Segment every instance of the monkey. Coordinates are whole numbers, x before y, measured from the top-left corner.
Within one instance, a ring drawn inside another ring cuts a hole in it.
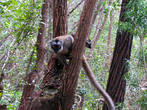
[[[62,35],[64,36],[60,36],[56,37],[49,42],[50,44],[50,51],[54,53],[55,55],[60,61],[63,65],[64,65],[68,64],[66,63],[66,59],[68,58],[70,57],[68,57],[72,49],[72,46],[74,42],[74,35]],[[87,48],[91,48],[91,42],[90,40],[86,40],[85,44]]]
[[[68,57],[71,51],[74,40],[73,36],[71,35],[62,35],[64,36],[59,36],[53,39],[49,42],[50,44],[50,51],[54,53],[55,55],[60,61],[63,65],[64,65],[68,64],[66,63],[67,55]]]
[[[50,41],[50,50],[56,55],[63,65],[67,64],[66,63],[66,59],[67,59],[66,55],[69,55],[72,49],[72,46],[74,42],[74,36],[72,35],[62,35],[64,36],[59,36]],[[111,110],[115,110],[115,106],[111,98],[107,92],[105,92],[105,91],[101,86],[96,80],[94,75],[88,64],[87,60],[86,60],[85,56],[82,57],[82,61],[83,67],[84,69],[87,74],[87,75],[90,80],[92,84],[97,90],[97,91],[101,93],[105,100],[107,104],[110,109]],[[85,44],[87,48],[91,48],[91,42],[90,40],[86,40]]]
[[[73,36],[69,35],[62,35],[64,36],[59,36],[50,41],[50,50],[56,54],[60,55],[64,55],[63,54],[65,55],[68,54],[71,49],[72,45],[74,41],[74,40]]]

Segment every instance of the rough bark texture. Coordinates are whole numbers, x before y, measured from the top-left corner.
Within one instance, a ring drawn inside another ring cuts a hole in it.
[[[68,29],[67,20],[67,0],[54,0],[53,9],[53,37],[57,37],[58,36],[67,34]]]
[[[21,100],[21,104],[20,105],[19,110],[27,110],[30,105],[30,104],[32,100],[32,96],[34,91],[35,85],[39,80],[42,73],[42,72],[44,65],[43,63],[45,58],[45,50],[44,39],[46,32],[47,15],[48,13],[48,6],[49,0],[44,0],[42,8],[42,18],[40,22],[40,27],[38,33],[36,46],[37,50],[37,59],[35,69],[26,76],[26,85],[24,85],[24,88]]]
[[[63,85],[62,94],[64,98],[62,100],[62,104],[61,102],[62,108],[62,110],[71,110],[74,100],[74,96],[77,84],[77,82],[81,66],[82,62],[82,60],[81,59],[84,52],[85,42],[88,34],[88,30],[90,26],[90,22],[92,17],[92,13],[96,2],[96,0],[86,0],[84,4],[83,10],[81,16],[80,15],[80,20],[79,24],[75,37],[75,42],[77,42],[73,45],[72,54],[71,52],[72,57],[71,61],[67,67],[66,69],[66,66],[64,70]]]
[[[62,82],[63,70],[64,65],[63,65],[59,62],[57,58],[55,58],[53,54],[52,54],[48,63],[48,70],[49,71],[45,72],[45,75],[41,84],[40,87],[42,89],[42,93],[40,94],[38,98],[37,98],[33,101],[33,105],[35,105],[30,108],[32,110],[61,110],[61,97],[60,90],[62,86]],[[53,3],[53,37],[61,36],[62,35],[66,35],[67,33],[67,0],[54,0]],[[47,91],[47,95],[46,93]],[[44,95],[41,95],[42,94]]]
[[[45,102],[47,103],[43,103],[43,100],[40,100],[42,105],[40,107],[36,107],[39,109],[46,110],[71,110],[74,102],[74,96],[77,84],[77,82],[81,66],[81,58],[84,52],[85,43],[88,32],[89,27],[92,16],[92,12],[94,8],[96,1],[97,0],[87,0],[85,3],[82,14],[81,15],[80,22],[78,28],[78,30],[75,37],[75,42],[76,42],[73,47],[71,55],[72,58],[68,65],[64,67],[64,66],[59,63],[57,59],[56,59],[51,56],[51,58],[48,65],[49,72],[46,74],[41,85],[41,88],[48,88],[48,91],[52,90],[50,89],[57,90],[58,90],[57,94],[55,93],[52,98],[48,98]],[[67,15],[65,10],[67,10],[67,1],[65,0],[55,0],[54,3],[54,37],[62,35],[67,34],[67,20]],[[36,110],[35,108],[31,110]],[[45,108],[47,109],[42,109]]]
[[[128,60],[130,59],[131,51],[132,41],[133,37],[126,29],[125,31],[118,29],[116,39],[115,47],[113,55],[113,57],[110,69],[109,74],[108,82],[106,91],[107,91],[112,98],[115,104],[122,103],[124,102],[124,98],[126,86],[125,74],[128,72]],[[127,22],[127,20],[125,18],[124,14],[126,10],[126,5],[128,4],[129,0],[122,0],[122,4],[121,8],[120,17],[119,21],[123,22]],[[102,110],[108,110],[108,109],[105,103]],[[121,107],[117,109],[122,109]]]

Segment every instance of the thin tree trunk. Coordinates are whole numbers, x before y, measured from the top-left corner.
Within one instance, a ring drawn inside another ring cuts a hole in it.
[[[111,37],[113,24],[113,19],[114,17],[113,12],[114,10],[111,11],[110,20],[109,29],[108,36],[107,45],[106,56],[105,60],[106,58],[105,65],[106,66],[108,66],[110,63],[110,56],[111,42]]]
[[[53,1],[51,0],[49,0],[49,8],[48,21],[47,28],[48,26],[48,36],[47,34],[48,38],[47,36],[47,41],[51,40],[53,35],[52,26],[53,28],[52,18],[53,20]]]
[[[92,48],[91,48],[88,56],[90,57],[88,58],[91,58],[94,48],[96,45],[97,41],[98,41],[103,30],[105,25],[108,18],[109,12],[110,12],[110,8],[109,8],[104,18],[104,19],[100,28],[98,28],[99,30],[96,36],[93,37],[92,44]],[[112,1],[109,1],[108,5],[110,6],[112,3]],[[104,10],[104,7],[102,7],[102,10]]]
[[[37,50],[37,59],[35,69],[26,76],[26,82],[27,82],[24,86],[24,88],[21,100],[20,107],[19,105],[19,110],[27,110],[30,105],[32,99],[32,95],[34,91],[35,85],[39,80],[42,74],[43,69],[44,67],[45,51],[44,36],[45,38],[46,30],[47,17],[48,11],[48,6],[49,0],[44,0],[42,8],[42,18],[40,22],[39,32],[38,33],[36,46]]]
[[[53,5],[53,37],[55,37],[67,34],[68,30],[67,19],[67,0],[54,0]]]
[[[106,23],[108,17],[109,11],[108,11],[105,16],[104,20],[100,28],[99,27],[99,31],[95,38],[94,37],[92,47],[96,47],[95,46],[98,40],[99,39],[102,32]]]
[[[98,23],[97,23],[94,35],[93,39],[95,39],[95,38],[97,34],[97,32],[100,26],[101,20],[102,22],[103,15],[103,11],[104,7],[103,6],[100,10],[98,21]],[[89,61],[92,56],[92,53],[94,48],[93,46],[90,50],[89,54],[88,55],[89,60],[88,58]],[[92,41],[93,41],[93,40],[92,39]]]
[[[135,0],[134,3],[134,9],[135,13],[134,18],[134,23],[140,39],[140,46],[142,53],[141,51],[142,54],[144,66],[144,72],[147,73],[147,70],[146,71],[147,68],[145,56],[144,51],[143,44],[144,40],[144,36],[140,33],[141,31],[141,30],[138,26],[135,21],[136,21],[137,10],[137,6],[135,5],[137,5],[137,1]],[[145,79],[147,82],[147,74],[145,75]]]
[[[3,91],[4,89],[2,81],[3,81],[4,77],[4,73],[1,73],[0,78],[0,102],[1,100],[3,95]],[[0,103],[0,110],[7,110],[7,105],[1,105]]]
[[[98,34],[97,32],[96,36],[93,37],[92,44],[92,48],[91,48],[88,56],[90,56],[91,57],[95,46],[100,37],[101,34],[103,30],[107,20],[109,12],[109,9],[108,12],[106,14],[102,24],[100,27],[97,25],[99,28],[96,29],[99,29]],[[100,17],[104,16],[102,15],[104,14],[100,15]],[[103,6],[102,10],[105,8]],[[98,24],[101,22],[99,20]],[[104,11],[102,11],[102,12],[103,12]],[[95,30],[95,32],[96,32],[96,31]]]
[[[101,4],[101,0],[99,0],[95,10],[93,14],[92,19],[89,30],[88,35],[90,38],[90,34],[92,30],[94,24],[99,11],[100,11]]]
[[[142,35],[139,35],[140,39],[140,48],[142,52],[141,51],[142,54],[144,66],[144,72],[147,73],[147,70],[146,71],[147,68],[145,56],[144,52],[143,43],[144,39]],[[147,74],[145,75],[145,79],[147,82]]]
[[[109,74],[108,82],[106,91],[107,91],[113,100],[116,105],[117,105],[124,102],[124,98],[125,94],[126,86],[125,74],[127,74],[128,70],[128,61],[130,58],[131,53],[132,41],[133,37],[131,33],[126,30],[125,31],[118,29],[116,39],[115,47],[113,55],[113,57],[110,69]],[[122,0],[121,10],[120,15],[119,21],[123,22],[127,22],[127,20],[124,15],[127,9],[126,8],[127,3],[128,5],[129,0]],[[102,110],[108,110],[108,109],[105,103]],[[121,110],[122,108],[122,106],[119,106],[118,109]]]

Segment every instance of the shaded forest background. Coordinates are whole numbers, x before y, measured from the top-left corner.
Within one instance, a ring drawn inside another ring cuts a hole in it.
[[[1,74],[5,74],[2,82],[4,86],[3,94],[0,94],[0,104],[6,104],[8,109],[9,110],[13,110],[18,109],[23,91],[23,87],[25,83],[25,77],[27,73],[34,69],[35,63],[37,59],[36,52],[36,40],[38,33],[39,25],[41,17],[41,8],[44,1],[38,0],[2,0],[0,3],[0,66],[0,70]],[[147,49],[146,28],[147,20],[145,15],[147,15],[146,8],[146,1],[142,0],[137,0],[134,2],[130,0],[130,4],[128,5],[129,11],[125,14],[132,19],[127,19],[131,22],[130,24],[120,23],[119,27],[123,29],[128,30],[133,34],[133,43],[131,57],[130,61],[128,61],[129,65],[129,72],[125,77],[127,81],[127,85],[124,106],[124,110],[138,110],[141,108],[147,108],[147,91],[143,89],[145,84],[147,80],[146,72],[147,73],[146,67],[147,59]],[[109,75],[109,71],[115,43],[116,34],[118,27],[118,23],[121,3],[122,2],[118,0],[111,2],[106,1],[108,0],[99,0],[96,5],[95,9],[93,13],[91,25],[91,32],[89,29],[90,38],[93,42],[94,48],[86,50],[85,56],[87,56],[90,65],[92,69],[95,74],[96,78],[104,88],[106,88],[107,80]],[[102,101],[102,96],[98,94],[89,82],[89,81],[83,70],[81,70],[80,77],[78,81],[78,86],[76,92],[75,105],[74,103],[73,108],[76,108],[80,101],[84,98],[83,110],[96,110],[103,106]],[[68,34],[75,33],[79,20],[82,9],[85,0],[68,0]],[[46,43],[47,55],[46,59],[44,63],[46,66],[50,56],[49,47],[49,41],[53,36],[53,6],[52,0],[50,0],[49,5],[49,12],[47,20],[47,30],[45,39]],[[36,90],[39,89],[39,83],[35,88]],[[134,6],[137,8],[132,8]]]

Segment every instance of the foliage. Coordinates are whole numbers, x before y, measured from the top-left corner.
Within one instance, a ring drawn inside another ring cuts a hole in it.
[[[144,51],[140,50],[137,56],[137,57],[139,61],[138,65],[140,66],[144,66],[143,53],[143,52]],[[147,63],[147,46],[144,46],[144,50],[145,60],[146,65]]]
[[[147,1],[141,0],[130,0],[129,4],[127,5],[127,9],[126,14],[125,12],[123,16],[127,19],[125,20],[128,22],[120,22],[119,27],[119,28],[124,30],[124,29],[129,31],[135,35],[140,35],[141,33],[144,37],[147,32],[147,19],[145,15],[147,14],[147,5],[146,7]]]
[[[141,94],[143,94],[138,100],[137,102],[141,107],[142,110],[146,110],[147,106],[147,90],[146,90]]]
[[[28,60],[30,57],[31,51],[35,50],[34,46],[36,39],[38,28],[40,17],[40,15],[41,1],[37,1],[33,2],[33,0],[24,0],[26,1],[20,0],[4,0],[0,1],[0,34],[1,32],[0,39],[0,60],[1,58],[0,65],[0,72],[2,72],[5,74],[5,78],[7,78],[3,81],[4,87],[4,91],[2,99],[0,102],[2,104],[7,104],[8,106],[8,110],[13,110],[17,109],[20,102],[20,100],[22,92],[22,88],[25,82],[24,81],[26,68],[27,66]],[[30,68],[31,70],[34,66],[34,62],[36,59],[36,54],[33,55],[33,60],[31,65]]]

